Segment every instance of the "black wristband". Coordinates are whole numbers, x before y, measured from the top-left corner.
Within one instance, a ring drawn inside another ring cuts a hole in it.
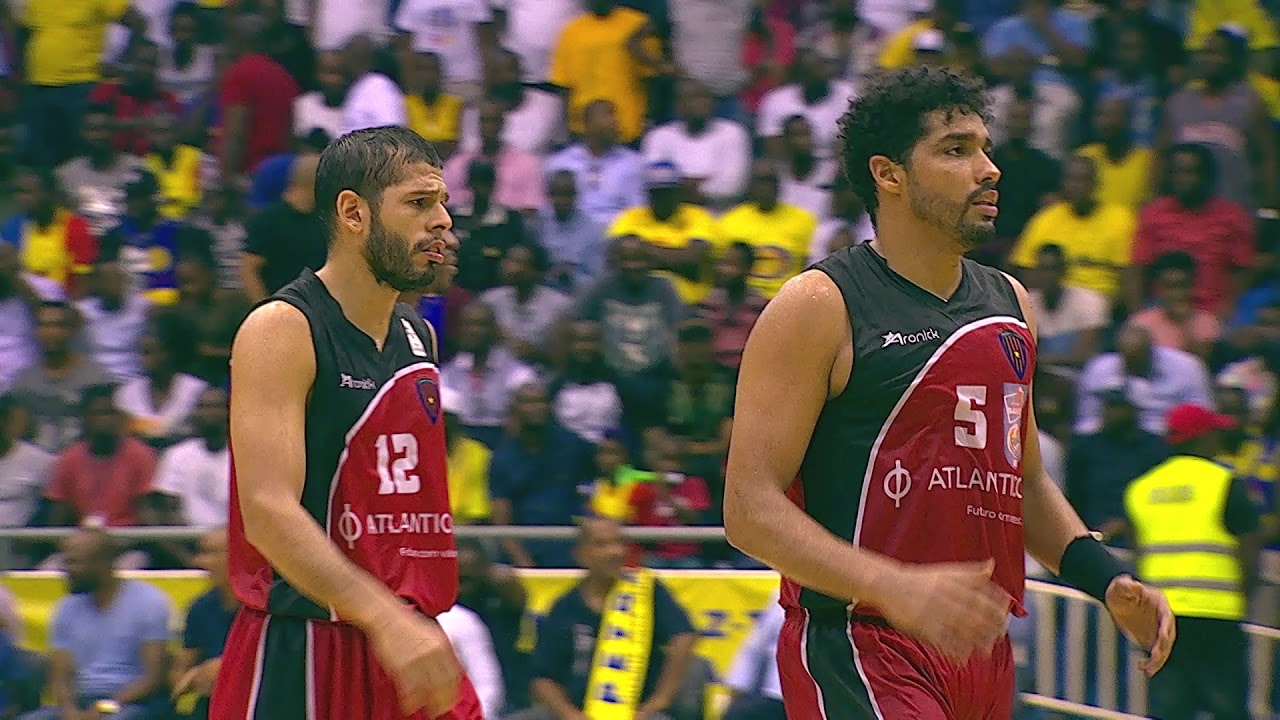
[[[1060,562],[1060,570],[1058,576],[1061,580],[1100,601],[1105,601],[1106,591],[1114,578],[1127,572],[1106,547],[1090,534],[1073,539],[1067,546]]]

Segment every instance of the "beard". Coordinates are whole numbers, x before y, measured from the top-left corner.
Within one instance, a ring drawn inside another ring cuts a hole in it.
[[[436,281],[437,267],[430,264],[424,268],[416,268],[413,256],[416,251],[405,238],[388,230],[375,214],[369,238],[364,247],[364,256],[370,271],[377,281],[399,292],[421,291],[430,288]]]
[[[994,222],[978,222],[968,219],[973,206],[974,199],[989,188],[981,188],[971,196],[958,203],[949,200],[935,193],[926,190],[913,179],[910,183],[910,207],[915,216],[947,234],[958,242],[965,251],[972,250],[991,238],[995,231]]]

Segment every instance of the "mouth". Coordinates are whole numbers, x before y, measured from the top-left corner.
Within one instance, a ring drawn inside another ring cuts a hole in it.
[[[432,243],[418,248],[417,252],[425,256],[428,262],[435,264],[442,264],[446,263],[447,259],[444,253],[444,247],[438,243]]]
[[[994,193],[986,193],[977,200],[972,203],[978,210],[983,215],[990,218],[994,218],[998,216],[998,209],[997,205],[998,199],[998,195]]]

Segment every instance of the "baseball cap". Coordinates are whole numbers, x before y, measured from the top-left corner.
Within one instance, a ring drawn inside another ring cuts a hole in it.
[[[645,184],[647,188],[662,188],[679,187],[683,181],[682,173],[674,163],[663,161],[649,164],[645,172]]]
[[[1191,404],[1181,404],[1171,409],[1166,418],[1166,440],[1172,444],[1184,443],[1214,431],[1236,428],[1236,421],[1232,417],[1216,413],[1199,405]]]

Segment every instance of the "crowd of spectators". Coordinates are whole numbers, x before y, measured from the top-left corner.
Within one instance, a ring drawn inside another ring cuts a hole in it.
[[[1280,462],[1280,258],[1279,39],[1273,10],[1263,0],[1058,2],[1053,0],[329,0],[9,0],[0,6],[0,527],[185,525],[214,531],[228,519],[227,358],[236,329],[251,307],[326,256],[313,202],[317,154],[332,138],[361,127],[404,124],[441,150],[459,247],[457,275],[440,287],[407,297],[440,332],[454,522],[563,526],[583,515],[658,527],[718,525],[737,367],[751,326],[779,287],[816,258],[874,236],[871,220],[839,169],[838,121],[868,73],[922,62],[984,77],[990,88],[993,155],[1003,174],[996,236],[971,254],[1024,280],[1040,320],[1036,405],[1046,466],[1091,527],[1125,545],[1124,487],[1169,454],[1162,438],[1167,409],[1184,401],[1213,406],[1240,419],[1224,458],[1249,483],[1272,540],[1280,542],[1280,497],[1272,489]],[[582,565],[567,544],[507,541],[473,551],[475,587],[502,588],[492,559],[526,568]],[[624,548],[628,559],[667,568],[751,565],[726,547],[668,542]],[[487,624],[505,671],[520,621],[500,589],[469,605]],[[184,543],[147,543],[122,556],[132,566],[187,567],[208,560]],[[26,561],[46,567],[93,564],[84,542],[59,552],[34,544],[17,548]]]

